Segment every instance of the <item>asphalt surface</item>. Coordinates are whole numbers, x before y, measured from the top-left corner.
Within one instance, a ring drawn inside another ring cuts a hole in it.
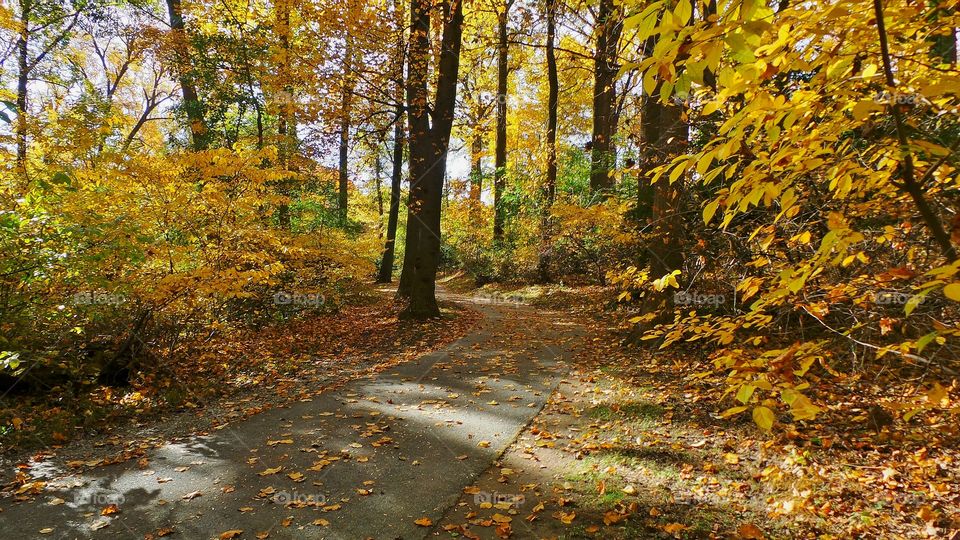
[[[558,383],[579,327],[527,306],[454,298],[471,303],[485,315],[480,327],[455,343],[413,361],[284,408],[268,410],[213,432],[152,450],[146,469],[133,461],[94,469],[79,475],[54,469],[42,471],[49,489],[32,501],[16,503],[0,499],[0,537],[13,539],[142,538],[168,533],[171,539],[218,539],[225,532],[241,530],[236,539],[259,538],[336,539],[413,539],[426,537],[432,529],[423,517],[437,523],[471,483],[497,459],[541,408]]]

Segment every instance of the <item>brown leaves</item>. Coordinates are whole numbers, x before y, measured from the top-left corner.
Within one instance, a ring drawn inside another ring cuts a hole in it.
[[[229,540],[234,539],[240,536],[244,531],[240,529],[233,529],[224,532],[219,535],[219,540]]]
[[[737,534],[741,540],[764,540],[765,537],[761,529],[756,525],[752,523],[744,523],[737,527]]]

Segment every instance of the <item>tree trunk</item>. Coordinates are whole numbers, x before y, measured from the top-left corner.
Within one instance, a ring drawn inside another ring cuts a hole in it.
[[[618,45],[622,31],[622,20],[613,0],[600,0],[596,24],[597,40],[594,63],[593,131],[591,149],[591,171],[590,184],[593,191],[607,190],[614,185],[609,173],[616,162],[612,138],[615,133],[615,109],[616,95],[615,80],[618,70],[617,61]]]
[[[409,189],[407,205],[407,226],[403,264],[397,293],[398,297],[410,302],[414,291],[414,282],[418,280],[417,260],[421,244],[420,240],[422,221],[419,212],[423,204],[420,184],[427,180],[421,176],[424,168],[423,162],[423,146],[429,135],[428,87],[427,74],[429,70],[430,32],[430,15],[427,0],[411,0],[410,17],[410,36],[409,40],[406,84],[409,160]]]
[[[194,150],[206,150],[209,146],[209,131],[204,119],[203,105],[199,99],[194,79],[191,73],[192,65],[182,11],[181,0],[166,0],[170,21],[171,31],[173,31],[177,66],[176,70],[183,98],[183,108],[188,120]]]
[[[403,6],[402,0],[394,0],[393,6],[395,22],[395,29],[397,33],[394,53],[393,64],[395,110],[390,199],[387,223],[386,238],[377,279],[377,283],[390,283],[392,279],[393,268],[395,257],[396,234],[398,225],[405,140],[404,109],[405,86],[404,82],[405,26]]]
[[[343,65],[343,83],[341,103],[339,158],[338,193],[338,210],[341,223],[345,225],[347,221],[348,199],[348,156],[351,122],[350,115],[351,111],[352,83],[352,38],[349,32],[346,32]]]
[[[283,89],[280,101],[278,120],[278,155],[281,168],[288,173],[291,169],[290,160],[296,145],[296,121],[293,108],[293,89],[290,79],[290,71],[289,67],[290,57],[290,0],[277,0],[276,5],[277,29],[279,34],[281,50],[280,77],[283,84]],[[281,229],[290,230],[291,226],[291,220],[288,202],[283,202],[278,206],[277,213],[278,223]],[[290,178],[285,178],[280,181],[279,189],[281,196],[290,197]],[[258,126],[259,124],[259,110],[258,112]]]
[[[494,244],[500,244],[503,239],[506,216],[502,201],[503,192],[505,188],[506,172],[507,103],[508,80],[508,30],[509,10],[512,4],[512,0],[506,0],[503,12],[498,15],[498,44],[496,114],[494,192],[494,214],[493,237]]]
[[[379,154],[380,148],[379,145],[374,149],[374,177],[376,193],[376,198],[378,210],[378,222],[377,226],[378,232],[378,240],[383,240],[384,232],[384,226],[383,222],[384,210],[382,186],[382,181],[381,177],[382,173],[382,167]]]
[[[682,267],[684,262],[682,247],[683,223],[680,205],[683,176],[672,185],[667,175],[662,175],[653,186],[652,214],[654,239],[649,251],[651,258],[651,277],[658,278]],[[654,164],[662,165],[683,151],[689,134],[688,125],[682,120],[683,106],[674,103],[666,104],[657,102],[658,139],[655,145],[661,151]]]
[[[550,262],[550,211],[555,198],[557,174],[557,160],[556,137],[558,118],[559,85],[555,49],[556,11],[556,0],[547,0],[546,5],[547,28],[546,45],[546,53],[548,88],[548,114],[546,134],[547,156],[547,163],[545,185],[543,191],[543,200],[541,234],[541,244],[538,262],[538,277],[541,282],[545,283],[550,280],[549,270]]]
[[[28,80],[30,68],[28,58],[29,24],[32,9],[31,0],[20,0],[21,16],[21,25],[17,43],[18,75],[16,103],[17,113],[16,134],[15,132],[17,150],[16,159],[16,169],[23,188],[30,184],[27,169],[28,133]]]
[[[392,274],[395,255],[395,241],[398,224],[403,161],[403,156],[405,133],[403,125],[403,106],[401,101],[396,104],[396,116],[394,128],[394,140],[390,195],[385,245],[377,279],[377,283],[390,283],[392,279]],[[401,93],[403,88],[402,82],[399,86]]]
[[[437,73],[436,95],[433,107],[428,107],[428,84],[427,79],[430,48],[430,6],[427,0],[411,0],[411,31],[407,88],[411,183],[408,219],[407,254],[401,279],[401,290],[406,281],[408,304],[400,316],[418,319],[440,316],[436,298],[436,278],[440,257],[440,220],[443,185],[446,173],[446,157],[455,109],[463,24],[463,1],[455,0],[453,6],[446,0],[442,2],[444,24]],[[415,236],[408,233],[415,228]],[[411,221],[418,224],[414,227],[410,226]],[[431,127],[431,110],[434,115]]]
[[[471,167],[470,176],[469,199],[476,201],[480,201],[482,192],[483,182],[482,160],[483,144],[483,134],[478,127],[474,127],[471,139]]]

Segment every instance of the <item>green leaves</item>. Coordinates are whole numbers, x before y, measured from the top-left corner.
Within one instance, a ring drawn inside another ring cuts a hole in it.
[[[20,354],[19,352],[9,351],[0,351],[0,369],[7,369],[12,371],[16,371],[20,367],[21,363],[19,358]]]

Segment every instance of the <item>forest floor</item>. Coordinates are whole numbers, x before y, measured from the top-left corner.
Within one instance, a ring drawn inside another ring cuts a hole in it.
[[[702,380],[703,362],[696,354],[622,345],[625,333],[616,316],[603,309],[612,294],[600,287],[487,287],[472,294],[500,303],[520,302],[568,313],[590,335],[545,408],[495,464],[465,490],[459,501],[434,529],[439,538],[593,538],[616,539],[655,538],[942,538],[960,540],[960,448],[948,438],[935,435],[943,425],[899,425],[875,431],[861,418],[824,413],[817,425],[781,425],[772,433],[761,432],[748,416],[727,420],[718,414],[726,407],[704,390],[717,382]],[[846,400],[864,389],[846,378],[833,387],[824,379],[821,400]]]
[[[93,538],[496,538],[960,538],[960,475],[956,445],[914,431],[866,429],[861,420],[824,416],[823,425],[789,425],[765,434],[748,419],[720,419],[721,406],[702,389],[713,382],[697,379],[694,356],[622,346],[623,330],[604,307],[610,291],[595,287],[474,288],[457,278],[446,281],[446,318],[409,330],[375,307],[364,307],[343,326],[335,316],[308,324],[296,340],[281,329],[265,334],[276,342],[233,342],[231,351],[271,350],[271,358],[301,358],[278,375],[262,371],[256,385],[172,418],[192,418],[169,429],[144,419],[132,438],[121,424],[110,437],[99,436],[23,462],[0,496],[0,522],[12,537]],[[193,436],[183,432],[183,423],[197,427],[199,417],[210,427]]]

